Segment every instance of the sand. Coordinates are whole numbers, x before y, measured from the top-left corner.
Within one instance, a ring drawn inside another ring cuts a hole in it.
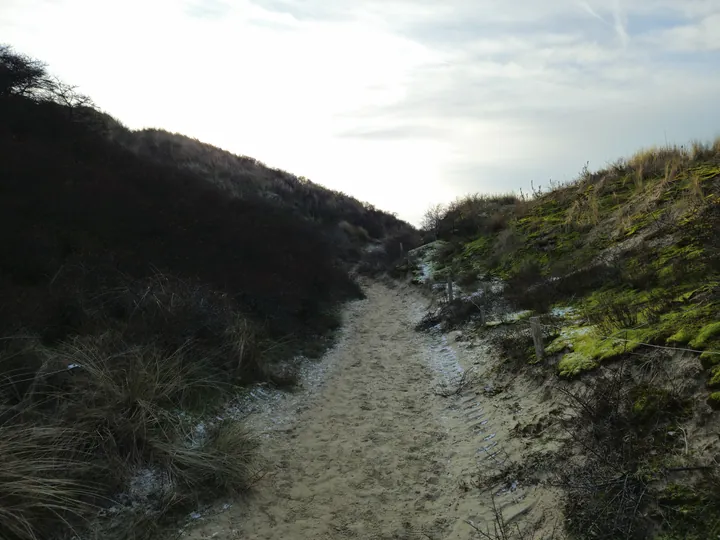
[[[522,402],[534,394],[529,390],[522,397],[485,391],[489,381],[479,380],[457,396],[443,397],[436,392],[473,365],[482,378],[491,363],[490,352],[481,346],[456,343],[453,335],[418,333],[413,329],[429,304],[429,299],[409,286],[365,283],[367,298],[347,307],[344,326],[336,345],[322,360],[305,388],[280,400],[270,401],[267,409],[246,420],[261,439],[261,454],[268,464],[268,472],[247,496],[199,519],[183,532],[182,538],[317,540],[334,539],[465,539],[478,537],[467,521],[483,527],[494,521],[490,492],[506,518],[546,526],[556,504],[552,490],[510,482],[482,490],[475,485],[478,477],[510,459],[522,460],[525,444],[508,441],[521,409],[534,406],[539,415],[550,405]]]

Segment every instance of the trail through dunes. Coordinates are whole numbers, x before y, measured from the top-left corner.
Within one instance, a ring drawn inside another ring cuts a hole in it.
[[[415,290],[404,286],[390,287],[373,282],[365,287],[367,298],[348,307],[341,337],[317,368],[322,378],[249,418],[250,425],[262,437],[261,452],[269,464],[267,473],[248,496],[213,514],[204,516],[182,533],[182,538],[251,539],[445,539],[476,538],[467,520],[479,524],[493,521],[488,494],[473,486],[473,478],[479,467],[491,467],[507,430],[502,413],[493,414],[482,393],[472,389],[447,399],[436,395],[436,389],[472,364],[482,362],[483,348],[465,350],[438,333],[430,336],[413,330],[429,301]],[[505,516],[527,515],[542,497],[540,492],[500,486],[496,490]]]

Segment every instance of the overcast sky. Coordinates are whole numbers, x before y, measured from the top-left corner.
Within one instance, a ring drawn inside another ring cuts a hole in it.
[[[416,223],[430,203],[449,201],[467,192],[501,192],[573,178],[588,160],[592,170],[647,145],[712,138],[720,133],[720,0],[115,0],[0,0],[0,40],[48,63],[51,71],[91,95],[99,106],[133,128],[158,127],[192,136],[351,194]]]

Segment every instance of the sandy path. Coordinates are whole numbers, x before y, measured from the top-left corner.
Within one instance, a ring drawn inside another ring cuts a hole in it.
[[[477,470],[479,447],[497,444],[494,432],[483,432],[488,422],[474,393],[449,399],[436,396],[433,390],[443,370],[459,369],[458,359],[448,345],[412,329],[428,302],[412,289],[370,284],[366,289],[367,299],[351,307],[340,340],[324,361],[328,364],[324,384],[304,402],[289,402],[298,411],[295,417],[265,429],[261,451],[271,464],[271,470],[245,501],[240,501],[224,513],[210,517],[186,534],[184,538],[317,540],[351,538],[366,539],[471,538],[471,530],[463,519],[487,519],[478,490],[463,489],[464,480]],[[261,417],[254,422],[260,431],[268,421]]]

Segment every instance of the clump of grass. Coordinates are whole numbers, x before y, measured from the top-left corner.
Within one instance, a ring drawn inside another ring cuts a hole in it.
[[[249,488],[258,477],[257,458],[255,451],[257,447],[257,441],[253,439],[243,425],[233,420],[225,420],[213,425],[198,446],[189,446],[182,444],[182,438],[178,440],[156,441],[153,448],[157,455],[157,459],[170,474],[174,484],[185,487],[195,493],[206,494],[206,490],[236,494]],[[185,433],[185,441],[192,436]]]
[[[595,185],[590,185],[584,192],[580,193],[575,201],[569,207],[565,221],[566,225],[580,227],[591,227],[597,225],[600,220],[600,210],[598,193],[599,187]]]
[[[634,174],[633,178],[634,178],[635,187],[637,191],[642,191],[644,187],[645,183],[644,164],[642,162],[635,164]]]
[[[708,143],[697,140],[691,141],[691,154],[692,160],[697,161],[708,160],[720,156],[720,137],[718,137],[713,141]]]
[[[702,184],[702,180],[699,174],[695,173],[691,173],[690,177],[689,188],[689,192],[692,199],[695,203],[704,203],[704,192]]]
[[[650,179],[659,177],[663,175],[673,163],[684,163],[688,162],[690,158],[690,154],[687,149],[681,146],[673,145],[658,147],[653,147],[642,150],[633,155],[627,162],[630,169],[634,171],[636,175],[636,186],[641,189],[646,178]]]
[[[177,510],[224,493],[234,493],[249,488],[257,474],[254,458],[256,444],[239,423],[227,421],[207,425],[202,437],[193,436],[194,420],[212,411],[239,383],[271,377],[257,330],[224,300],[198,288],[180,287],[164,277],[139,289],[120,288],[106,292],[102,299],[84,301],[82,309],[95,321],[91,328],[105,331],[70,337],[58,344],[44,346],[39,339],[7,339],[0,342],[0,402],[3,406],[0,415],[0,537],[21,540],[59,537],[70,528],[85,528],[100,508],[113,505],[118,494],[128,493],[136,471],[150,467],[163,471],[169,482],[163,497],[120,512],[125,523],[167,524]],[[139,537],[150,531],[129,531],[112,520],[93,524],[107,538],[119,533]],[[144,514],[153,515],[148,523]]]
[[[59,408],[87,432],[100,434],[98,444],[102,450],[134,466],[146,463],[162,463],[177,471],[187,471],[188,476],[197,473],[181,463],[194,459],[198,462],[218,461],[213,468],[220,469],[218,457],[234,452],[244,460],[253,446],[243,436],[239,426],[233,430],[228,426],[216,429],[201,447],[183,446],[189,439],[187,435],[187,421],[176,413],[181,410],[201,413],[232,391],[232,378],[223,379],[222,374],[214,371],[206,359],[189,354],[193,347],[181,348],[168,355],[154,346],[127,346],[118,336],[104,335],[97,338],[75,340],[58,351],[63,363],[74,363],[79,367],[72,383],[75,392],[59,396]],[[238,478],[237,460],[227,462],[232,470],[225,470],[225,480],[218,476],[218,481],[235,483]],[[195,486],[196,480],[182,481]],[[230,449],[230,441],[239,445]]]
[[[94,520],[89,527],[95,537],[125,539],[151,540],[160,536],[165,529],[176,524],[176,518],[180,514],[197,509],[198,505],[215,499],[220,495],[235,495],[251,487],[261,474],[261,462],[256,454],[257,441],[236,421],[226,420],[207,427],[205,432],[199,439],[197,433],[190,432],[185,426],[152,441],[154,459],[152,464],[143,464],[127,469],[132,475],[130,491],[125,498],[126,503],[113,506],[104,518]],[[139,483],[139,493],[135,493],[133,485]]]
[[[81,522],[92,510],[103,490],[90,479],[99,471],[84,448],[84,432],[60,425],[38,425],[34,423],[7,421],[0,429],[0,538],[27,540],[52,537],[61,525]]]

